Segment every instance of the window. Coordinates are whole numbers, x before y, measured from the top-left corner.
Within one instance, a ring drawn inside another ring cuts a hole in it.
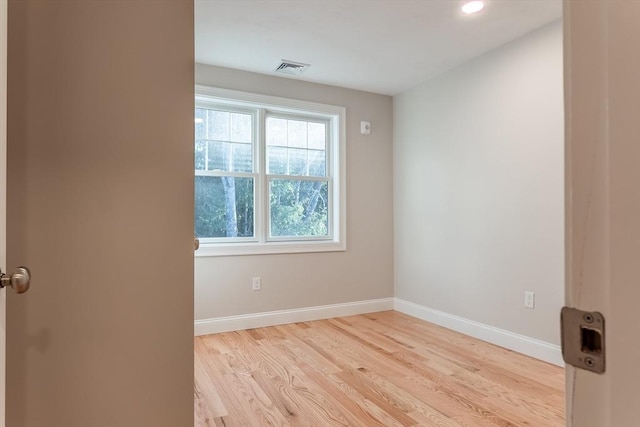
[[[197,86],[195,116],[195,233],[202,243],[196,256],[332,251],[345,250],[344,108],[319,104]]]

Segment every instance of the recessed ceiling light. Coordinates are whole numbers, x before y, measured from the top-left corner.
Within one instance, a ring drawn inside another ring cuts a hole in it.
[[[463,13],[468,14],[473,14],[479,12],[484,9],[485,5],[485,1],[481,0],[473,0],[467,2],[463,4],[462,9]]]

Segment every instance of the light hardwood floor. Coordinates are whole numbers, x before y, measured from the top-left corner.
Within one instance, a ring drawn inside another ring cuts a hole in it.
[[[195,410],[196,426],[316,426],[320,427],[337,426],[564,426],[564,370],[560,368],[451,331],[394,311],[195,337]]]

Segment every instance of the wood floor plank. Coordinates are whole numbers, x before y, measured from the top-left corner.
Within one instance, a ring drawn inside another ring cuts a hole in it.
[[[380,426],[509,427],[514,426],[559,427],[564,425],[564,370],[559,368],[393,311],[362,315],[197,337],[194,341],[194,406],[196,426],[254,427],[273,426],[348,426],[361,427]]]
[[[546,394],[550,387],[545,384],[543,370],[539,371],[539,375],[533,378],[528,374],[527,370],[513,364],[508,358],[502,357],[494,359],[484,355],[474,354],[477,345],[474,341],[471,346],[459,341],[456,345],[450,341],[414,335],[410,335],[406,331],[400,332],[393,331],[388,334],[400,341],[410,341],[421,354],[436,355],[466,366],[482,366],[483,370],[480,375],[492,376],[500,381],[511,383],[513,387],[518,388],[525,384],[540,394]],[[509,352],[509,357],[518,359],[516,352]],[[543,362],[531,360],[532,367]],[[483,343],[479,347],[484,349],[491,344]],[[563,387],[564,383],[558,383],[557,387]],[[497,346],[491,346],[502,352]],[[467,348],[463,353],[461,348]]]
[[[456,357],[460,357],[459,351],[461,347],[472,351],[466,351],[467,360],[480,361],[498,366],[508,365],[510,370],[518,373],[529,380],[533,380],[554,387],[564,387],[564,373],[562,369],[554,375],[549,373],[548,364],[534,359],[518,357],[513,357],[513,351],[479,341],[465,335],[420,320],[401,313],[393,312],[381,312],[376,319],[381,322],[388,321],[387,313],[393,313],[393,321],[397,328],[399,318],[401,322],[398,328],[401,332],[408,333],[413,337],[419,337],[419,342],[434,345],[439,345],[441,350],[452,349]],[[407,323],[402,322],[403,318]]]
[[[295,412],[289,411],[290,415],[295,416],[298,421],[306,421],[304,416],[299,414],[313,413],[315,418],[322,420],[324,425],[341,425],[345,426],[349,425],[347,418],[337,405],[331,396],[316,389],[314,382],[309,379],[305,374],[302,368],[289,359],[275,347],[258,349],[265,359],[270,359],[272,364],[280,364],[286,369],[287,375],[287,382],[280,383],[279,389],[281,398],[286,396],[289,401],[295,403],[297,409]],[[268,388],[270,385],[263,381],[264,386]]]
[[[220,398],[218,390],[202,362],[198,361],[194,365],[195,382],[194,382],[196,401],[199,401],[203,408],[206,407],[212,418],[223,417],[229,414]]]
[[[340,382],[332,380],[331,376],[321,374],[315,369],[305,364],[301,365],[309,378],[313,380],[318,386],[339,402],[340,406],[352,415],[354,419],[352,425],[358,425],[364,423],[368,426],[376,426],[385,427],[386,425],[383,420],[366,410],[361,403],[364,399],[363,395],[354,396],[357,392],[351,389],[351,392],[345,392],[345,389],[340,387]]]

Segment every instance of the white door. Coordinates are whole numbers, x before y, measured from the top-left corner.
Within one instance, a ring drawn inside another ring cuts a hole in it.
[[[567,0],[565,4],[565,75],[567,144],[566,148],[567,170],[567,305],[586,310],[603,312],[605,319],[606,373],[599,375],[573,368],[567,370],[567,405],[568,425],[575,427],[622,427],[640,425],[640,10],[639,1],[597,1]]]

